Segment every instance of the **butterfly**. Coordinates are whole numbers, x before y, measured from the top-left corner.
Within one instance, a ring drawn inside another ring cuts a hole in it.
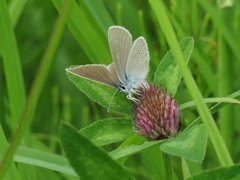
[[[112,86],[116,87],[119,91],[123,92],[128,93],[127,98],[131,100],[135,100],[132,94],[136,93],[138,88],[144,84],[146,84],[145,78],[146,78],[149,68],[149,60],[150,60],[147,43],[143,37],[139,37],[132,43],[132,36],[129,31],[125,28],[121,26],[111,26],[108,31],[108,37],[109,45],[112,57],[113,63],[109,64],[110,65],[94,64],[82,65],[74,67],[67,68],[66,70],[71,72],[79,76],[83,77],[103,83]]]

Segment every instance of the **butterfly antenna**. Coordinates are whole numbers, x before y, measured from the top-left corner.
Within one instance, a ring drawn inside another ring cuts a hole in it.
[[[116,90],[111,98],[111,100],[108,107],[107,111],[109,114],[111,106],[112,105],[115,94],[119,91],[118,90],[117,88]]]

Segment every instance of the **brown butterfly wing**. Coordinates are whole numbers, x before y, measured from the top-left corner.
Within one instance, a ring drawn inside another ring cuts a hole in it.
[[[109,85],[116,87],[118,83],[118,80],[115,68],[113,64],[111,64],[108,66],[102,65],[93,64],[89,65],[83,65],[70,68],[67,69],[67,71],[71,72],[79,76],[87,78],[93,80]]]

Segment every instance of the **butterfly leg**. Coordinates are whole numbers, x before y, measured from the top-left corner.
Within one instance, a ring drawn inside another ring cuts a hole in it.
[[[127,100],[128,99],[136,103],[139,103],[139,100],[138,99],[133,97],[131,93],[130,92],[127,96]]]

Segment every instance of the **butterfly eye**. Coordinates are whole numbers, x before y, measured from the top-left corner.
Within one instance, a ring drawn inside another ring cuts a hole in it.
[[[119,85],[119,89],[122,91],[125,91],[126,89],[127,88],[123,85]]]
[[[122,91],[126,90],[125,86],[121,86],[121,90],[124,90]]]

